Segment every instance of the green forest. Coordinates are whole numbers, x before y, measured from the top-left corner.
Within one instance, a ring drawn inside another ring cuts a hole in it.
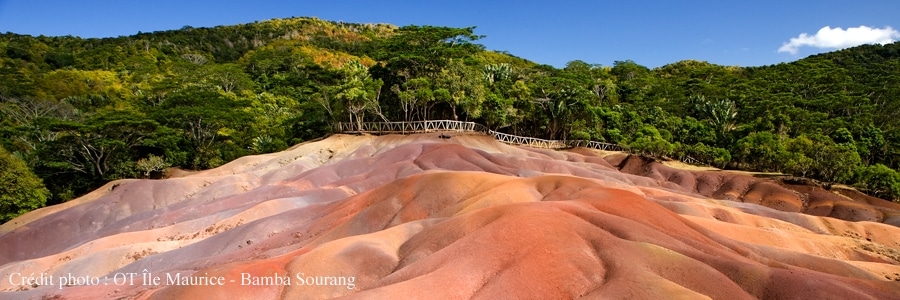
[[[549,139],[587,139],[620,144],[635,152],[658,157],[679,158],[689,156],[721,168],[779,172],[829,182],[852,185],[869,194],[891,200],[900,198],[900,44],[869,45],[812,56],[795,62],[759,67],[722,66],[700,61],[682,61],[652,69],[627,60],[609,66],[573,61],[562,68],[538,64],[507,53],[486,50],[474,28],[459,28],[330,22],[313,18],[289,18],[210,28],[185,28],[111,38],[50,37],[0,33],[0,223],[35,208],[65,202],[118,178],[158,178],[170,167],[199,170],[216,167],[241,156],[282,150],[292,145],[331,134],[333,122],[393,121],[446,119],[478,122],[500,132]]]

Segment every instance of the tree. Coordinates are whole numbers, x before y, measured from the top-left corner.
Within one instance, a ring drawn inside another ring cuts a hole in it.
[[[135,163],[137,170],[141,171],[144,177],[150,177],[154,173],[160,173],[165,171],[171,165],[166,162],[164,157],[151,154],[147,157],[139,160]]]
[[[394,94],[399,98],[400,106],[404,116],[404,121],[410,121],[421,115],[423,119],[428,119],[428,107],[433,103],[435,98],[431,80],[427,78],[422,77],[418,78],[413,78],[406,81],[400,85],[393,85],[391,89]]]
[[[298,101],[290,97],[275,95],[268,92],[264,92],[257,94],[252,94],[248,92],[244,92],[242,97],[250,99],[250,106],[245,108],[249,115],[254,119],[248,131],[249,135],[254,136],[251,148],[257,153],[267,153],[281,150],[287,147],[286,141],[289,140],[289,136],[288,129],[291,124],[291,120],[299,116],[303,113],[300,109]]]
[[[22,160],[6,151],[3,147],[0,147],[0,223],[4,223],[24,213],[44,206],[50,194],[48,190],[43,186],[42,180],[33,174]]]
[[[602,66],[598,64],[589,64],[579,60],[569,62],[563,70],[568,73],[570,77],[579,81],[590,90],[598,101],[598,106],[606,103],[615,104],[618,100],[618,88],[614,76],[611,72],[612,68]]]
[[[689,146],[686,152],[694,158],[713,166],[720,168],[724,168],[731,160],[731,154],[726,149],[708,146],[699,142],[691,146]]]
[[[825,181],[849,183],[858,167],[861,163],[861,159],[853,143],[852,138],[841,143],[835,143],[830,137],[820,134],[812,134],[808,135],[802,135],[788,141],[786,150],[793,155],[781,155],[781,157],[790,159],[780,161],[779,163],[802,173],[807,170],[811,176]],[[805,167],[811,160],[811,167]],[[800,169],[795,169],[798,168],[792,164],[799,164]],[[840,135],[849,138],[846,133]]]
[[[870,166],[865,166],[859,167],[856,171],[856,186],[875,196],[895,201],[900,199],[900,173],[882,164],[877,164]]]
[[[632,149],[640,151],[641,153],[648,154],[653,156],[660,157],[672,154],[675,150],[675,146],[662,137],[662,135],[656,128],[651,125],[645,125],[638,131],[636,139],[630,144]]]
[[[787,152],[784,159],[784,170],[789,173],[803,177],[807,177],[813,169],[818,163],[807,155],[815,155],[817,149],[816,149],[813,141],[804,135],[802,135],[795,138],[787,140]]]
[[[106,70],[91,70],[93,71],[61,69],[46,73],[37,83],[39,91],[36,96],[39,99],[65,100],[77,108],[88,111],[112,104],[114,100],[125,99],[128,93],[125,89],[121,80],[115,72]]]
[[[575,114],[588,106],[585,102],[592,96],[588,90],[576,80],[562,75],[554,74],[549,74],[536,80],[535,85],[532,89],[536,98],[533,101],[539,105],[546,117],[545,122],[546,133],[549,139],[566,139],[570,130]]]
[[[725,138],[727,133],[735,129],[735,124],[738,112],[734,102],[729,100],[725,100],[707,101],[701,96],[698,101],[697,105],[695,109],[700,113],[702,117],[707,119],[711,125],[715,128],[720,142],[723,142]]]
[[[507,82],[512,79],[512,70],[509,65],[510,64],[502,63],[500,64],[489,64],[484,66],[483,69],[482,76],[489,86],[494,86],[495,84],[499,84],[503,82]]]
[[[251,104],[268,99],[256,99],[256,95],[246,92],[239,95],[224,92],[212,86],[198,86],[191,88],[178,90],[169,95],[165,103],[150,110],[149,116],[163,126],[178,130],[180,134],[180,141],[176,142],[178,148],[184,151],[187,156],[183,162],[175,153],[166,153],[166,157],[171,161],[185,167],[196,168],[206,168],[215,167],[227,161],[247,154],[253,137],[266,134],[254,131],[258,126],[248,125],[254,123],[251,113],[259,112]],[[277,116],[278,108],[273,106],[274,112]]]
[[[204,80],[226,93],[234,92],[236,93],[252,87],[254,83],[249,77],[237,64],[217,64],[204,67],[203,69],[204,75]]]
[[[351,121],[356,123],[358,130],[362,130],[362,124],[366,112],[372,112],[379,116],[385,121],[388,121],[381,112],[379,103],[380,93],[383,82],[379,79],[373,79],[368,72],[368,68],[357,61],[352,61],[342,68],[342,73],[343,77],[339,83],[335,98],[342,102],[343,106],[346,110]]]
[[[625,61],[618,61],[614,62],[614,66],[610,69],[610,73],[616,77],[618,82],[617,88],[621,101],[628,103],[633,103],[640,104],[650,99],[649,95],[653,87],[656,83],[649,69],[630,60]]]
[[[517,79],[517,72],[512,69],[508,64],[503,63],[499,64],[488,64],[483,67],[482,76],[485,86],[484,99],[481,105],[481,117],[487,127],[494,130],[515,125],[522,121],[525,116],[524,109],[520,106],[533,104],[532,99],[531,91],[525,81],[521,79]]]
[[[70,120],[76,117],[75,109],[67,103],[58,101],[46,100],[39,100],[32,98],[10,98],[0,97],[0,110],[3,114],[0,121],[4,119],[10,122],[13,128],[16,144],[22,145],[19,150],[23,150],[28,152],[36,150],[40,143],[52,141],[59,137],[59,132],[52,131],[47,124],[54,120]]]
[[[124,111],[107,111],[92,116],[82,122],[57,122],[54,129],[62,133],[60,138],[55,141],[59,151],[55,157],[64,162],[67,169],[98,178],[111,179],[116,176],[110,177],[110,171],[124,171],[115,168],[121,160],[131,162],[129,157],[133,147],[137,146],[142,140],[154,132],[159,125],[155,121],[149,120],[142,116]]]
[[[754,132],[737,141],[735,146],[735,150],[732,152],[739,161],[749,165],[749,168],[764,171],[780,171],[782,164],[780,159],[785,151],[785,147],[780,138],[776,135],[769,132]]]
[[[469,57],[484,49],[482,45],[472,43],[482,37],[474,34],[474,27],[464,28],[458,28],[427,26],[406,26],[400,28],[397,32],[384,42],[382,48],[376,53],[375,57],[387,62],[387,68],[396,72],[407,78],[414,78],[423,76],[431,78],[442,70],[452,61]]]
[[[870,164],[883,158],[887,152],[885,148],[887,145],[884,133],[880,128],[876,127],[871,124],[867,124],[864,128],[862,128],[858,139],[856,139],[856,145],[864,164]]]
[[[484,121],[486,126],[492,130],[496,130],[503,127],[510,126],[515,118],[517,112],[514,106],[513,99],[506,98],[494,93],[488,93],[485,98],[481,116]]]
[[[822,179],[834,182],[838,182],[849,183],[853,176],[854,172],[861,162],[859,155],[856,150],[852,145],[842,144],[825,143],[818,146],[821,148],[820,155],[816,156],[818,164],[817,173]]]
[[[459,120],[458,111],[460,108],[467,118],[478,118],[481,114],[485,91],[477,72],[471,68],[463,64],[458,61],[454,61],[438,74],[435,80],[435,97],[437,101],[449,104],[451,111],[453,120]]]

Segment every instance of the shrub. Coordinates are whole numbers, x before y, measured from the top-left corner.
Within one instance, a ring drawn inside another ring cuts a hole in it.
[[[4,223],[18,216],[27,212],[44,206],[50,194],[43,184],[42,180],[32,173],[28,168],[24,161],[6,151],[4,148],[0,147],[0,223]]]
[[[855,186],[864,190],[874,196],[891,200],[895,200],[900,199],[900,173],[882,164],[858,167],[856,171],[856,182]]]
[[[731,160],[731,155],[729,151],[723,148],[708,146],[702,143],[697,143],[687,148],[687,154],[698,160],[719,168],[724,168]]]
[[[650,125],[644,125],[639,131],[635,140],[630,144],[631,148],[645,154],[647,154],[658,157],[669,155],[675,152],[675,146],[664,138],[656,128]]]
[[[151,174],[155,172],[163,173],[171,165],[166,162],[164,158],[156,155],[151,154],[146,158],[142,158],[136,162],[136,168],[141,171],[144,177],[150,177]]]

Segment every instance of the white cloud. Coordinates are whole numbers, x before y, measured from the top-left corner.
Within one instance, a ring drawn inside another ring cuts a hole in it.
[[[865,44],[887,44],[893,42],[900,37],[900,32],[888,26],[884,28],[871,28],[866,26],[852,27],[845,30],[839,27],[833,28],[827,26],[822,28],[814,35],[803,33],[787,42],[782,45],[777,52],[787,52],[796,55],[800,47],[809,46],[809,47],[839,49]]]

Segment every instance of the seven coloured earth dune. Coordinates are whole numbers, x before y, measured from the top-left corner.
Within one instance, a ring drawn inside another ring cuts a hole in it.
[[[31,212],[0,227],[0,299],[301,299],[569,299],[573,298],[632,299],[710,298],[717,299],[900,299],[900,205],[860,194],[852,190],[812,184],[799,180],[760,178],[736,172],[674,168],[644,157],[603,153],[583,148],[558,151],[509,146],[482,135],[452,135],[448,140],[435,134],[364,136],[336,135],[276,153],[245,157],[212,170],[179,174],[163,180],[119,180],[73,201]]]

